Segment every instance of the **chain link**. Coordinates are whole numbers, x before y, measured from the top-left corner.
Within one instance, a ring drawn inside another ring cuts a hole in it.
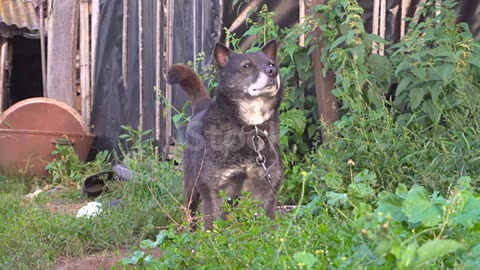
[[[265,155],[262,155],[261,151],[258,144],[260,142],[261,138],[259,135],[259,131],[257,126],[255,126],[255,135],[252,136],[252,143],[254,150],[257,154],[256,160],[257,164],[262,166],[265,171],[266,175],[266,178],[269,183],[271,183],[271,177],[269,172],[268,174],[268,170],[266,164],[267,160]]]

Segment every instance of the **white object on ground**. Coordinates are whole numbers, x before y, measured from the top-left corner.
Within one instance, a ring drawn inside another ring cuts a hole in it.
[[[90,218],[102,212],[101,205],[102,207],[102,204],[98,202],[93,201],[88,203],[79,209],[76,216],[77,218],[81,217]]]

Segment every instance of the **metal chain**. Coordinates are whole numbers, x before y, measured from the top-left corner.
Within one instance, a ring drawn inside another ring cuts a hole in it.
[[[265,155],[262,155],[258,145],[257,144],[261,139],[261,137],[259,135],[259,131],[257,126],[255,126],[255,133],[252,137],[252,143],[254,150],[257,154],[256,160],[257,164],[262,166],[265,171],[266,175],[265,176],[267,181],[271,184],[271,176],[269,172],[268,174],[268,170],[266,164],[267,160]],[[256,141],[257,139],[257,143]]]
[[[263,131],[259,131],[258,127],[254,125],[255,133],[252,137],[252,144],[255,151],[257,155],[256,160],[257,164],[262,166],[265,172],[265,174],[261,178],[265,178],[268,184],[274,195],[277,199],[277,201],[280,205],[279,206],[283,213],[287,213],[287,209],[283,203],[278,200],[278,195],[277,191],[273,187],[271,181],[271,176],[269,172],[272,167],[278,162],[278,156],[275,152],[275,158],[272,164],[268,167],[266,166],[267,160],[266,156],[261,154],[261,150],[259,148],[258,141],[263,140],[260,135],[266,136],[264,141],[270,149],[274,151],[272,148],[273,147],[273,143]]]

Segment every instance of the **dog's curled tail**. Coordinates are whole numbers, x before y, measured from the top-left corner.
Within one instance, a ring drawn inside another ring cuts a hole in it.
[[[173,85],[178,84],[182,86],[188,97],[191,103],[193,114],[203,109],[204,105],[211,100],[207,92],[207,91],[199,77],[191,68],[186,65],[182,64],[175,64],[170,67],[168,72],[167,79],[169,84]]]

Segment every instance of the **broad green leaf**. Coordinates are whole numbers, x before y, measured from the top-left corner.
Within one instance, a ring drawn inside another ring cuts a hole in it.
[[[406,198],[408,194],[408,190],[405,184],[401,184],[396,188],[395,192],[395,196],[396,194],[399,198],[404,199]]]
[[[376,178],[377,178],[375,173],[370,173],[368,169],[364,169],[363,171],[355,175],[354,180],[354,182],[363,182],[371,184],[375,184],[376,182]]]
[[[416,243],[415,242],[410,244],[407,248],[402,251],[401,252],[399,263],[400,263],[399,268],[402,269],[409,269],[414,265],[414,261],[417,255],[417,251],[418,247]]]
[[[409,86],[412,81],[412,77],[410,76],[406,76],[401,80],[396,89],[396,96],[397,96],[401,95],[404,90]]]
[[[181,114],[176,114],[172,116],[172,121],[173,121],[176,128],[178,129],[181,125],[181,121],[184,116],[184,115],[180,113]]]
[[[331,45],[329,49],[332,50],[339,46],[342,42],[344,42],[346,38],[345,36],[341,36],[335,40]]]
[[[307,129],[307,134],[309,138],[313,138],[313,137],[317,131],[318,129],[319,131],[319,127],[315,125],[309,125]]]
[[[477,56],[473,56],[472,54],[472,57],[471,57],[467,60],[470,64],[475,66],[479,68],[480,68],[480,59],[477,54]]]
[[[438,58],[439,57],[452,57],[452,51],[449,47],[444,45],[441,45],[437,47],[430,50],[429,49],[429,53],[430,55]]]
[[[387,42],[386,40],[379,36],[374,34],[367,34],[365,37],[366,40],[373,41],[377,43],[379,43],[386,44]]]
[[[121,260],[122,264],[136,264],[138,263],[140,259],[142,259],[145,254],[143,251],[138,251],[138,250],[134,252],[131,258],[125,258]]]
[[[317,259],[312,253],[303,251],[301,252],[296,252],[293,257],[297,263],[301,263],[307,267],[307,269],[312,269],[313,265],[317,262]]]
[[[306,123],[307,120],[303,111],[301,110],[295,109],[291,109],[281,114],[280,116],[282,123],[283,124],[301,136],[303,133],[305,129]]]
[[[409,222],[414,223],[420,222],[424,225],[430,227],[437,225],[442,219],[443,212],[442,207],[445,203],[441,204],[442,200],[440,199],[435,200],[435,204],[432,203],[427,194],[424,188],[419,186],[414,186],[408,193],[407,197],[403,203],[402,209],[407,217]]]
[[[393,240],[386,238],[382,238],[376,243],[375,252],[375,253],[381,256],[384,256],[389,253],[392,249],[394,243]]]
[[[369,87],[367,94],[368,100],[371,104],[375,105],[375,107],[379,108],[383,106],[384,100],[385,100],[384,93],[381,92],[381,88],[371,87],[370,89]]]
[[[426,100],[422,105],[422,111],[426,113],[430,118],[433,123],[438,124],[440,120],[441,113],[441,109],[436,106],[435,105],[432,100]]]
[[[256,34],[260,32],[261,30],[262,32],[262,28],[260,27],[251,27],[242,35],[245,36],[251,36]]]
[[[407,71],[411,68],[410,62],[408,60],[404,60],[404,61],[397,65],[397,67],[395,71],[395,75],[399,76],[397,75],[404,70],[408,70]]]
[[[394,194],[393,194],[389,192],[383,192],[378,195],[378,206],[375,212],[377,215],[379,211],[385,214],[390,213],[393,222],[402,221],[406,219],[405,215],[402,211],[402,200]]]
[[[325,181],[325,182],[328,187],[333,189],[336,190],[340,188],[342,184],[342,179],[340,175],[336,173],[329,172],[324,176],[320,178]]]
[[[438,67],[438,70],[437,70],[443,81],[443,85],[447,85],[453,78],[455,74],[455,67],[453,64],[447,63],[449,64],[444,64]]]
[[[420,88],[414,88],[409,91],[410,100],[410,105],[411,109],[415,111],[417,109],[424,99],[426,92],[424,89]]]
[[[472,179],[472,178],[468,176],[461,176],[457,181],[457,186],[461,191],[465,190],[469,190],[473,187],[471,185]]]
[[[332,206],[339,204],[345,204],[349,201],[348,200],[347,194],[343,193],[327,192],[326,195],[327,199],[328,197],[327,204],[328,204]]]
[[[348,189],[349,191],[349,193],[356,195],[361,198],[363,198],[376,195],[375,194],[375,192],[373,189],[369,184],[365,183],[354,183],[350,184]]]
[[[394,71],[393,68],[391,61],[386,57],[382,55],[374,54],[372,54],[367,57],[367,64],[369,65],[370,69],[375,76],[380,79],[384,81],[390,81],[391,76],[392,76]],[[384,91],[389,90],[387,89],[383,89]]]
[[[463,257],[463,265],[469,267],[465,269],[480,269],[480,260],[477,258],[480,258],[480,244],[477,244],[468,251]]]
[[[443,89],[443,85],[442,82],[437,82],[431,86],[428,87],[430,91],[432,99],[432,100],[434,104],[439,102],[439,98],[442,93]]]
[[[144,249],[152,248],[155,247],[155,242],[151,241],[153,240],[147,239],[140,242],[140,247]]]
[[[345,37],[347,38],[345,40],[347,45],[349,45],[353,43],[353,40],[355,36],[356,35],[355,30],[350,30],[346,33]]]
[[[480,223],[480,198],[475,198],[470,191],[463,191],[457,195],[456,200],[458,200],[458,205],[455,209],[451,216],[452,220],[452,225],[457,225],[464,226],[468,228],[472,228],[475,225]]]
[[[412,70],[417,79],[418,80],[422,81],[426,81],[427,79],[427,69],[425,68],[417,68],[413,70]]]
[[[454,240],[431,240],[422,245],[418,250],[418,259],[415,263],[419,266],[430,260],[438,258],[443,256],[449,253],[454,252],[461,248],[464,248],[464,245]]]

